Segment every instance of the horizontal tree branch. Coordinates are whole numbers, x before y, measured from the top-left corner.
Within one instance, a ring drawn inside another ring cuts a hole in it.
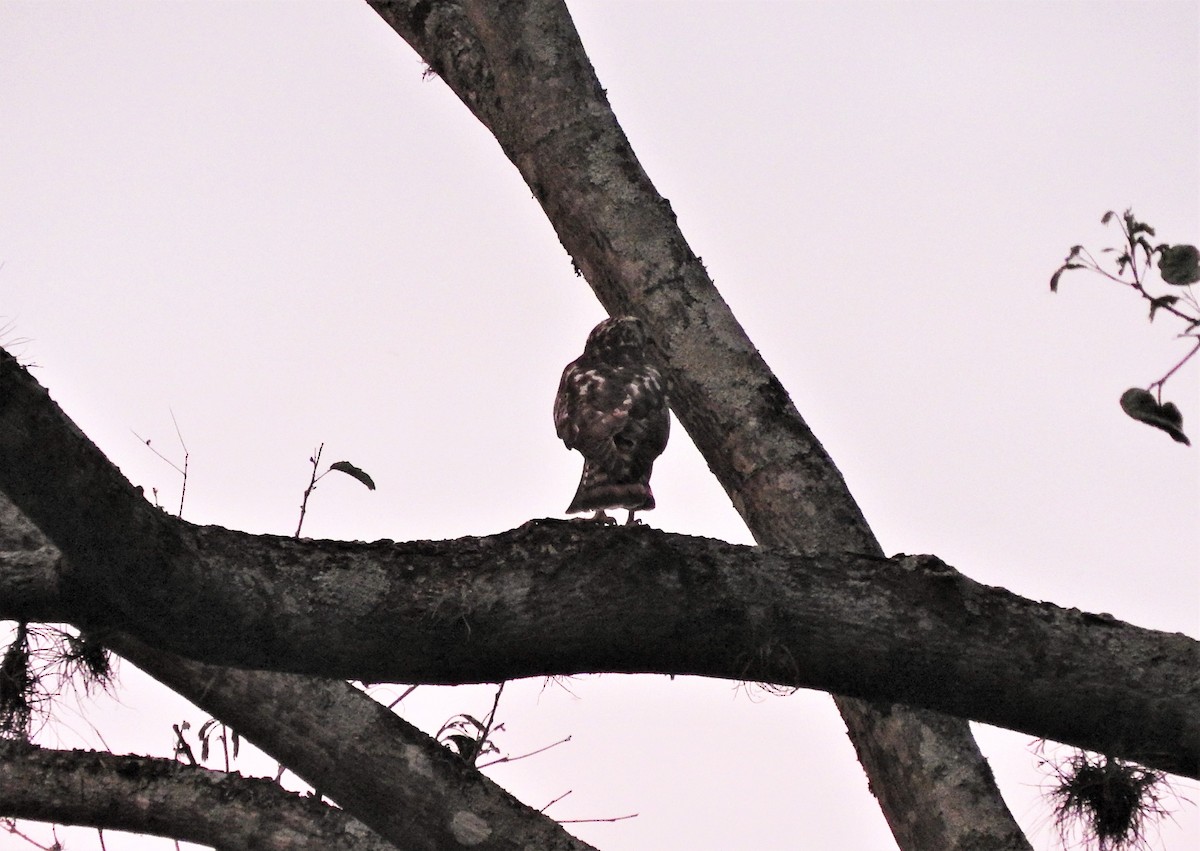
[[[213,846],[230,851],[388,851],[396,848],[343,811],[287,791],[271,781],[181,764],[173,760],[75,750],[51,750],[16,741],[0,741],[0,814],[7,817],[149,834]]]
[[[47,608],[86,628],[124,631],[157,648],[213,664],[372,681],[462,683],[587,672],[670,673],[762,681],[932,709],[1127,758],[1178,774],[1196,776],[1200,767],[1200,675],[1197,641],[1035,601],[974,582],[931,556],[884,559],[847,553],[797,556],[635,527],[607,528],[561,521],[534,521],[503,535],[436,542],[315,542],[195,526],[168,516],[144,500],[14,360],[0,358],[0,488],[62,551],[57,599],[46,599]],[[31,616],[7,610],[4,598],[0,617]]]

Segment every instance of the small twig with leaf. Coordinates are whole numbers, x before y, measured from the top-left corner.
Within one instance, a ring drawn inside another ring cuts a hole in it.
[[[1104,248],[1101,253],[1118,253],[1115,273],[1106,268],[1083,246],[1075,245],[1050,280],[1051,292],[1057,292],[1060,278],[1065,271],[1080,269],[1089,270],[1123,286],[1127,286],[1148,301],[1150,322],[1161,311],[1182,320],[1186,327],[1178,336],[1192,340],[1192,348],[1160,378],[1141,388],[1129,388],[1120,397],[1121,408],[1132,418],[1167,432],[1176,442],[1191,445],[1182,428],[1182,416],[1175,403],[1162,401],[1162,388],[1177,371],[1200,351],[1200,305],[1191,287],[1200,280],[1200,251],[1191,244],[1151,244],[1148,239],[1156,236],[1154,228],[1136,219],[1131,209],[1119,216],[1111,210],[1102,217],[1102,224],[1117,222],[1122,232],[1124,246]],[[1154,295],[1145,288],[1156,257],[1159,276],[1164,283],[1180,289],[1177,294]]]
[[[336,471],[344,473],[356,479],[373,492],[376,488],[373,479],[363,470],[347,461],[339,461],[332,464],[323,472],[319,472],[320,460],[324,446],[323,442],[309,459],[312,466],[312,472],[309,483],[303,494],[298,524],[294,537],[299,538],[306,514],[308,501],[318,482],[331,471]]]
[[[173,411],[169,409],[176,433],[184,453],[182,468],[151,445],[151,439],[144,439],[135,431],[131,430],[137,439],[142,442],[156,455],[181,474],[182,480],[180,500],[177,516],[181,518],[185,499],[188,476],[189,453],[183,438]],[[157,506],[157,488],[152,488],[155,497]]]

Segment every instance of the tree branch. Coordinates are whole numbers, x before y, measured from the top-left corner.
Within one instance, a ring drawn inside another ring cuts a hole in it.
[[[51,750],[15,741],[0,741],[0,814],[10,817],[156,835],[228,849],[251,851],[385,851],[397,848],[342,811],[287,791],[268,780],[183,765],[172,760],[83,751]]]
[[[373,7],[434,69],[495,136],[542,206],[567,251],[609,313],[641,317],[661,350],[672,384],[672,408],[760,544],[786,549],[880,551],[841,476],[731,312],[679,231],[669,202],[658,194],[621,131],[562,0],[372,2]],[[894,835],[902,849],[1029,848],[965,723],[837,697],[838,707]]]
[[[932,557],[881,558],[846,553],[800,556],[659,532],[646,527],[601,528],[562,521],[536,521],[502,535],[437,542],[313,542],[196,526],[166,515],[141,498],[26,372],[0,359],[0,489],[20,492],[34,522],[55,524],[64,554],[58,588],[88,588],[46,601],[49,609],[88,629],[128,632],[152,646],[216,664],[375,681],[463,683],[582,672],[659,672],[766,681],[930,708],[1129,758],[1179,774],[1196,774],[1200,748],[1200,694],[1196,641],[1030,601],[974,582]],[[73,458],[71,475],[109,492],[108,501],[92,500],[88,489],[57,480],[59,454]],[[153,525],[167,560],[147,552],[136,534]],[[32,530],[14,536],[46,553]],[[109,548],[98,556],[97,541],[108,538]]]
[[[467,847],[480,851],[519,851],[528,847],[555,851],[586,851],[591,847],[569,835],[552,819],[520,802],[434,740],[346,682],[288,674],[237,670],[197,663],[154,649],[125,635],[113,635],[107,642],[114,651],[226,724],[400,848],[434,851]]]

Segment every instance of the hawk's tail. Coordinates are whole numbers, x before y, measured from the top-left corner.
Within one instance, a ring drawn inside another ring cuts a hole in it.
[[[566,513],[574,513],[608,509],[649,510],[655,508],[655,500],[648,482],[649,474],[642,480],[632,482],[615,479],[602,468],[586,460],[577,491]]]

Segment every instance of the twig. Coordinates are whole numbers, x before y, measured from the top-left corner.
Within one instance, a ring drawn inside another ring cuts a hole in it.
[[[322,451],[325,443],[322,443],[310,459],[312,466],[312,472],[309,485],[304,491],[298,524],[294,537],[299,538],[303,522],[305,517],[307,504],[309,497],[313,491],[319,478],[317,472]]]
[[[420,686],[416,685],[411,685],[397,698],[389,704],[387,705],[387,709],[391,710]]]
[[[176,755],[182,754],[186,756],[192,766],[197,766],[198,763],[190,746],[184,738],[182,730],[178,724],[173,724],[172,727],[176,735],[177,739],[175,750]]]
[[[1162,387],[1168,379],[1194,356],[1200,351],[1200,339],[1197,339],[1196,343],[1192,350],[1179,362],[1173,367],[1160,379],[1148,385],[1147,390],[1156,389],[1159,405],[1162,401],[1161,396]]]
[[[494,723],[495,717],[502,692],[505,684],[503,682],[499,684],[494,701],[493,706],[486,719],[484,727],[480,735],[474,756],[477,759],[482,752],[484,746],[487,742]],[[474,764],[474,758],[471,763]]]
[[[560,824],[593,823],[611,823],[638,817],[639,813],[634,813],[626,815],[608,818],[574,819],[567,819],[555,820]]]
[[[172,409],[168,408],[177,434],[177,436],[184,451],[184,464],[182,472],[183,480],[181,488],[181,497],[177,517],[181,518],[185,499],[188,476],[189,452],[184,440]]]
[[[188,469],[190,454],[182,435],[173,411],[169,409],[177,436],[184,451],[184,459],[182,468],[151,445],[151,439],[142,438],[139,434],[131,428],[131,433],[157,456],[179,473],[182,477],[181,495],[177,517],[182,517],[188,477]],[[157,498],[157,488],[152,488],[156,506],[158,505]]]
[[[565,738],[519,756],[506,756],[500,757],[490,762],[477,766],[480,770],[501,763],[509,763],[521,760],[536,755],[553,748],[571,741],[572,737],[570,735]]]
[[[7,832],[24,840],[35,847],[44,851],[53,851],[54,846],[45,846],[19,830],[16,825],[16,821],[12,819],[3,820],[4,827]]]
[[[543,813],[553,805],[573,793],[573,790],[568,790],[552,800],[541,808],[539,809],[539,813]]]

